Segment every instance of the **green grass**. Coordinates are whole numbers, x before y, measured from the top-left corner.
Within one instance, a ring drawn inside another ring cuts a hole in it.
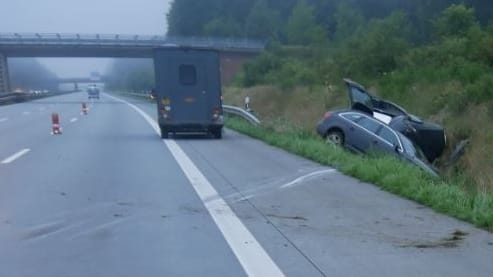
[[[331,166],[346,174],[376,185],[388,191],[430,207],[435,210],[472,223],[477,226],[493,232],[493,193],[475,193],[467,192],[458,180],[444,180],[432,177],[415,166],[402,162],[395,158],[389,156],[373,157],[352,154],[340,148],[327,144],[315,135],[292,128],[281,132],[276,131],[268,127],[255,127],[240,119],[231,117],[227,119],[226,126],[254,138],[262,140],[269,144],[286,150],[324,165]]]

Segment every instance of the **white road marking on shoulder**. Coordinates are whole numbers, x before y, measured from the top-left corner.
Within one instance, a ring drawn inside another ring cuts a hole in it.
[[[236,215],[226,202],[217,192],[204,175],[200,171],[176,142],[172,140],[162,140],[168,148],[202,201],[227,242],[239,261],[248,276],[267,276],[272,277],[284,275],[280,269],[247,228]],[[122,99],[105,94],[110,98],[128,105],[144,118],[151,126],[157,134],[160,134],[159,126],[156,121],[138,107]]]
[[[23,114],[24,115],[29,115],[32,113],[28,111],[24,111]]]
[[[2,161],[1,164],[8,164],[12,162],[29,152],[31,150],[28,148],[24,149],[23,149],[12,155]]]
[[[325,170],[321,170],[310,173],[306,175],[301,176],[290,182],[279,187],[282,189],[286,188],[291,187],[308,179],[315,176],[324,174],[333,173],[337,171],[334,169],[323,169]]]
[[[74,117],[75,118],[73,118],[69,121],[72,123],[77,121],[78,119]]]
[[[0,122],[4,122],[8,120],[8,118],[0,118]]]

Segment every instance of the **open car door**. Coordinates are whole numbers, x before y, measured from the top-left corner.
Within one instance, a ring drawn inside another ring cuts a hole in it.
[[[437,159],[444,151],[446,140],[445,133],[443,127],[433,123],[428,122],[424,122],[418,117],[409,113],[403,108],[392,102],[381,99],[371,95],[363,86],[349,79],[343,79],[348,88],[351,109],[362,111],[387,124],[395,130],[400,132],[417,144],[425,154],[430,163]]]
[[[388,124],[389,124],[393,117],[404,115],[409,116],[409,114],[401,107],[396,104],[389,101],[383,100],[371,95],[363,86],[349,79],[344,79],[344,81],[347,85],[351,107],[353,109],[359,110],[369,114],[378,119]]]

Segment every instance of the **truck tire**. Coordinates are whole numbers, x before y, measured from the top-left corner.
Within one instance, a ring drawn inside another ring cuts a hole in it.
[[[167,139],[169,137],[169,133],[167,129],[162,127],[160,129],[161,135],[161,139]]]
[[[222,129],[215,129],[217,130],[213,130],[212,133],[215,139],[221,139],[222,137]]]

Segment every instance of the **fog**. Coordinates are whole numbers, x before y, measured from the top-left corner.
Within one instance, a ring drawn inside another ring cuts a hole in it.
[[[0,33],[72,33],[101,34],[135,34],[144,35],[165,34],[167,29],[166,16],[171,0],[2,0],[0,12]],[[87,76],[94,71],[104,73],[110,65],[112,59],[97,59],[79,58],[75,59],[49,58],[44,58],[39,60],[58,76],[62,78],[67,77],[82,77]]]

